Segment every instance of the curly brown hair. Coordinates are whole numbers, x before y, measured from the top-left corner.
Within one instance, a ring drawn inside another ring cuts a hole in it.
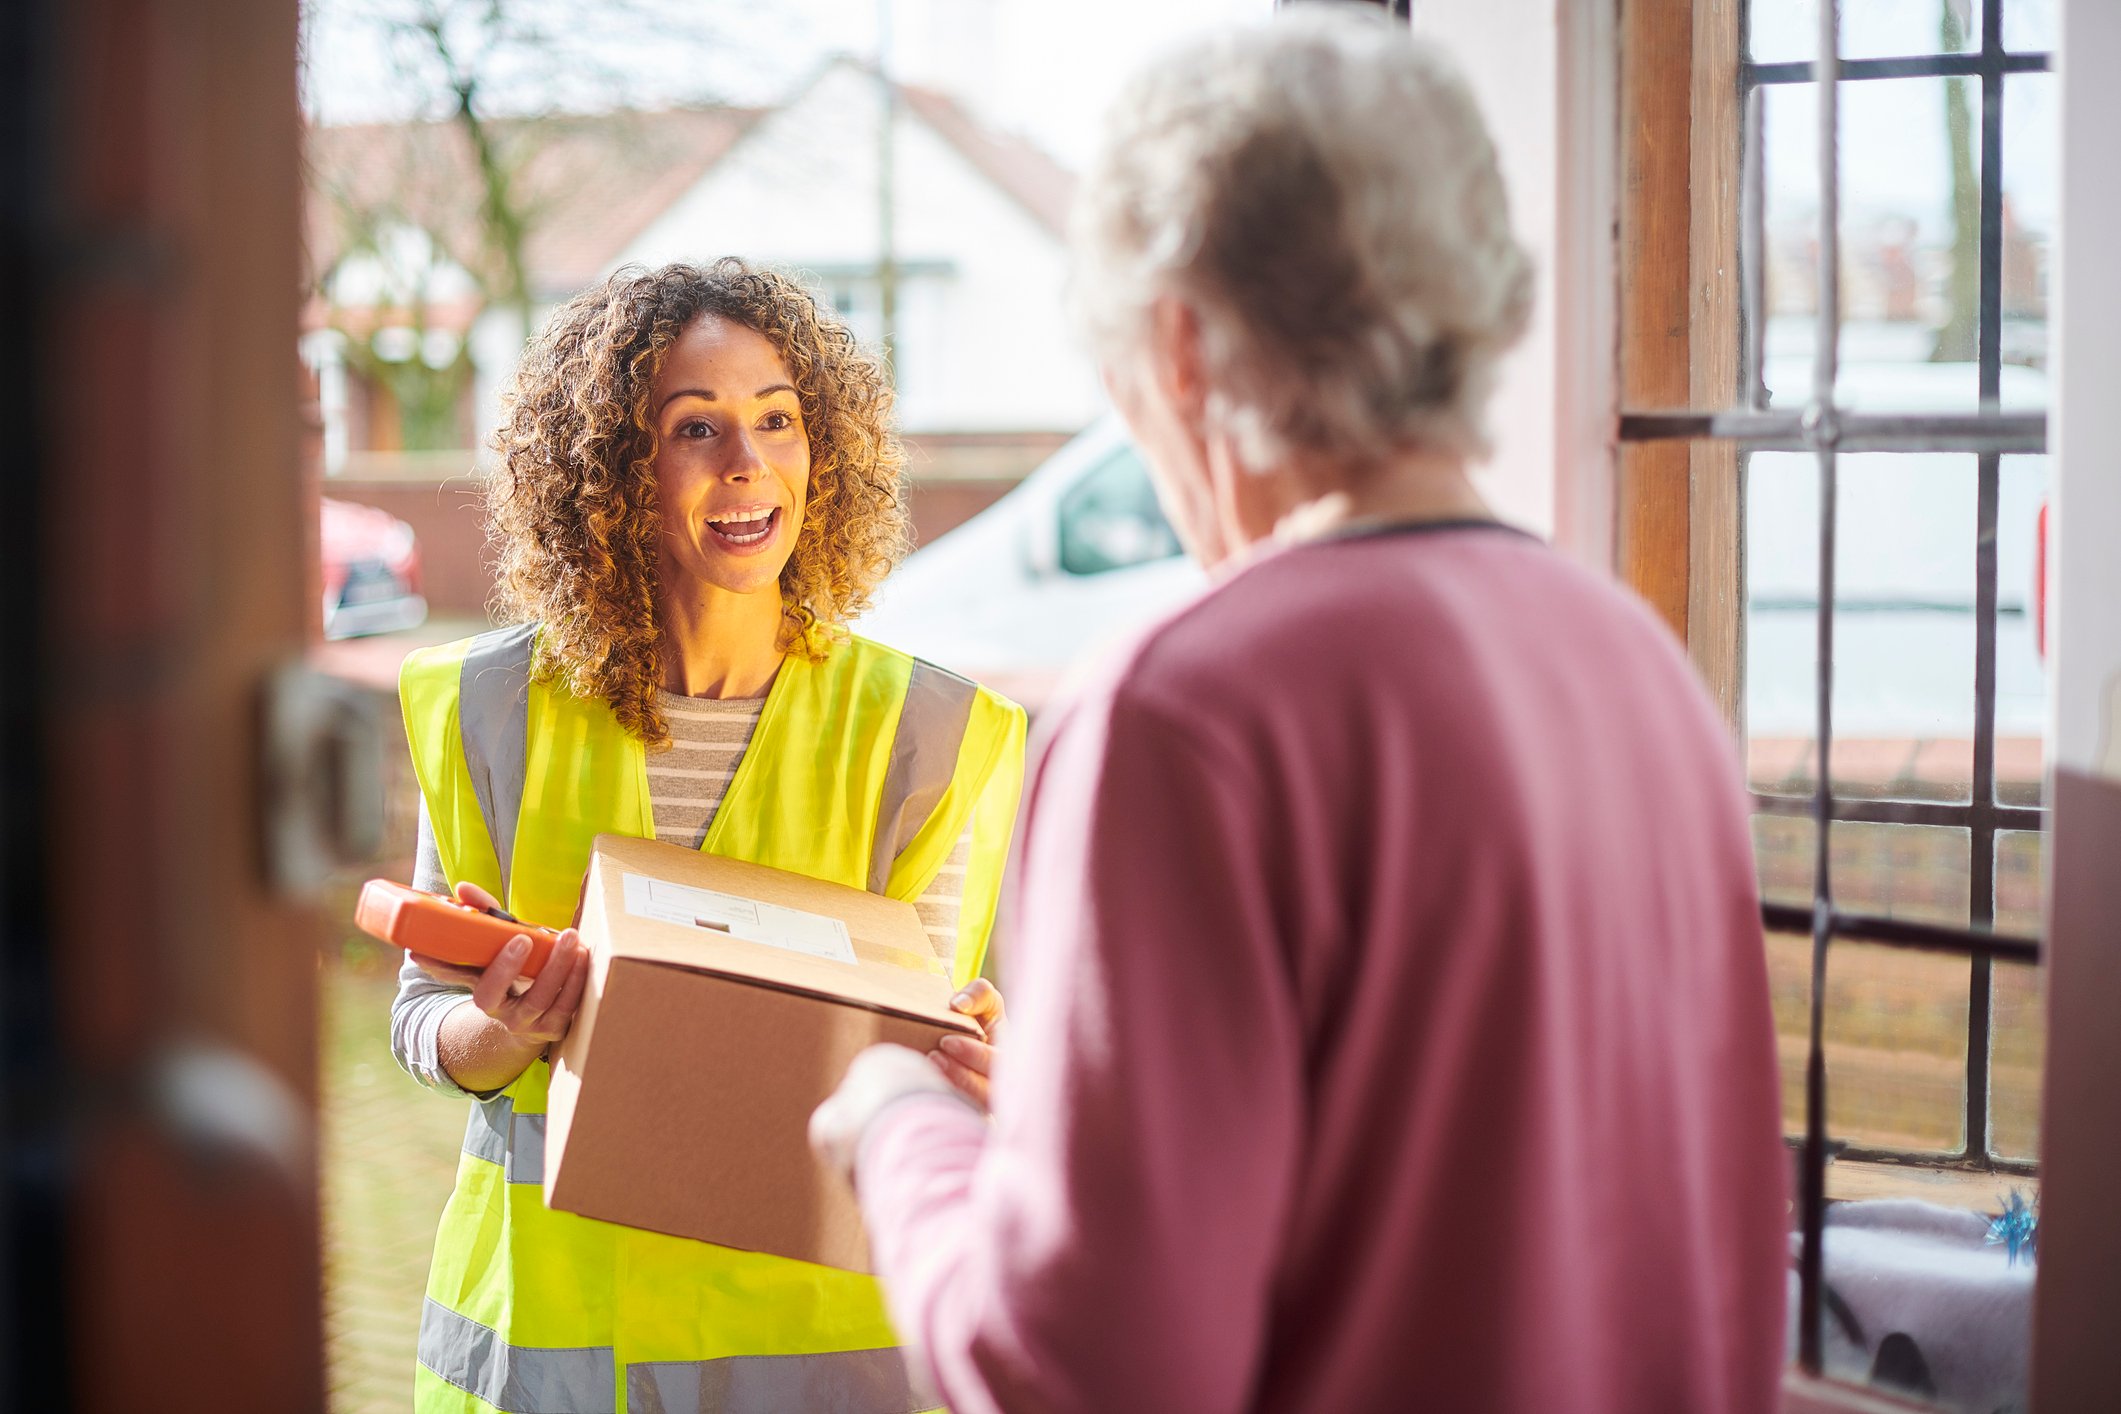
[[[697,318],[711,314],[745,325],[774,343],[797,391],[810,446],[808,501],[796,546],[779,579],[785,612],[778,647],[821,660],[909,547],[908,518],[902,486],[904,451],[892,427],[893,393],[883,366],[794,277],[728,257],[708,266],[627,267],[561,306],[526,351],[504,402],[502,423],[491,444],[505,461],[487,495],[488,533],[497,558],[496,614],[504,621],[541,623],[535,670],[538,680],[609,703],[622,727],[653,746],[669,740],[657,702],[663,634],[657,611],[660,520],[653,462],[659,445],[650,408],[651,391],[668,349]]]

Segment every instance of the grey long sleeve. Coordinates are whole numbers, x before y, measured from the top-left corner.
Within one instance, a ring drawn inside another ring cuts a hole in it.
[[[439,1033],[446,1015],[459,1006],[469,1004],[470,989],[440,980],[416,964],[408,955],[399,972],[399,988],[391,1008],[391,1051],[398,1065],[423,1085],[444,1094],[462,1096],[474,1094],[457,1085],[442,1066],[439,1057]],[[419,810],[416,860],[412,882],[414,888],[445,895],[451,887],[444,875],[432,828],[423,800]]]

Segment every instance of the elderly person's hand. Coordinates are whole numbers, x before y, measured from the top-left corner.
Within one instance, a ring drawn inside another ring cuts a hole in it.
[[[998,989],[984,978],[977,978],[951,999],[952,1009],[980,1023],[983,1039],[947,1034],[930,1054],[930,1059],[958,1090],[984,1110],[989,1104],[992,1064],[1004,1020],[1004,1000]]]
[[[966,1096],[920,1053],[903,1046],[884,1044],[869,1047],[855,1058],[837,1090],[813,1112],[809,1125],[810,1144],[821,1160],[849,1179],[864,1134],[878,1115],[897,1102],[929,1093],[966,1104]]]

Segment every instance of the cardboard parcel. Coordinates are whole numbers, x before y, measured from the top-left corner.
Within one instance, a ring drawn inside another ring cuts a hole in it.
[[[581,932],[592,953],[592,975],[570,1033],[553,1059],[543,1179],[548,1206],[595,1218],[851,1270],[869,1271],[867,1245],[855,1199],[842,1179],[818,1165],[807,1144],[808,1115],[834,1090],[854,1056],[872,1043],[893,1042],[926,1051],[946,1032],[979,1035],[976,1024],[948,1009],[952,985],[911,905],[863,891],[652,841],[605,835],[596,840],[585,888]]]

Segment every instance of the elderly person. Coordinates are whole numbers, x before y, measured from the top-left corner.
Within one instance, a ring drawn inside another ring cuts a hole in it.
[[[1468,478],[1498,360],[1526,323],[1531,273],[1508,225],[1494,152],[1466,88],[1437,55],[1387,23],[1308,8],[1172,55],[1126,92],[1079,198],[1077,285],[1117,403],[1138,436],[1174,525],[1217,583],[1149,631],[1055,711],[1023,830],[1014,1028],[1000,1043],[990,1122],[911,1051],[865,1052],[811,1126],[821,1153],[853,1169],[886,1291],[915,1364],[959,1414],[1017,1411],[1768,1411],[1777,1397],[1785,1226],[1777,1069],[1746,814],[1733,748],[1675,644],[1642,605],[1535,539],[1496,523]]]
[[[491,496],[502,605],[517,626],[411,655],[400,684],[422,803],[418,884],[556,928],[569,923],[595,836],[624,833],[799,872],[914,902],[975,1016],[997,1001],[975,978],[987,941],[1021,781],[1022,711],[972,684],[845,631],[908,539],[888,380],[840,322],[790,277],[726,262],[621,271],[559,309],[526,354],[509,398]],[[433,1089],[474,1099],[456,1183],[441,1221],[420,1332],[414,1407],[426,1414],[822,1409],[899,1414],[917,1406],[878,1289],[870,1276],[624,1227],[546,1208],[541,1185],[549,1048],[566,1034],[584,989],[589,959],[569,929],[534,982],[520,977],[529,940],[517,939],[483,972],[409,958],[393,1013],[393,1047],[403,1065]],[[760,1064],[811,1064],[796,1052]]]

